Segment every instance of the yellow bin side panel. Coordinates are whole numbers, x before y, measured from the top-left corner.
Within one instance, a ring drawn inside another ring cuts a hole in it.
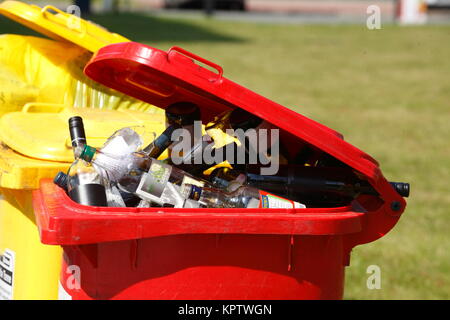
[[[13,299],[18,300],[32,300],[37,299],[41,300],[54,299],[58,299],[58,286],[61,267],[62,251],[61,247],[44,245],[40,241],[38,229],[35,223],[34,215],[32,207],[32,190],[17,190],[0,188],[1,195],[0,202],[0,252],[2,253],[7,249],[13,251],[15,255],[13,278]]]

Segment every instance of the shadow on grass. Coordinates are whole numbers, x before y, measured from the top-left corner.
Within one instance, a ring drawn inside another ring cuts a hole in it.
[[[219,33],[197,25],[193,22],[186,19],[181,20],[162,18],[142,14],[132,13],[120,13],[122,14],[94,15],[86,19],[90,20],[106,28],[112,32],[118,33],[136,42],[161,42],[165,41],[176,42],[240,42],[245,40],[243,39]],[[26,35],[43,36],[3,16],[0,16],[0,34],[9,33]]]
[[[133,41],[142,42],[162,41],[179,42],[238,42],[243,41],[243,39],[219,33],[197,25],[191,21],[184,19],[179,20],[174,19],[162,18],[141,14],[131,13],[122,13],[115,15],[101,15],[91,16],[91,20],[105,27],[111,31],[117,32]]]

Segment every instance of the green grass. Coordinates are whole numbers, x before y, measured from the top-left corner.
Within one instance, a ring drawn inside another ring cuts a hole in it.
[[[389,180],[411,182],[412,190],[405,213],[396,227],[387,235],[378,241],[355,248],[352,253],[351,266],[347,269],[345,299],[450,299],[450,243],[449,239],[450,195],[450,80],[450,26],[433,26],[411,27],[383,26],[382,30],[370,31],[363,26],[353,25],[326,26],[276,25],[220,21],[213,19],[170,19],[127,14],[116,16],[99,16],[91,19],[132,39],[163,49],[177,44],[223,66],[225,76],[271,99],[343,133],[346,140],[370,154],[380,162],[384,174]],[[374,264],[381,268],[382,286],[381,290],[368,290],[366,268]],[[15,25],[0,19],[0,32],[15,32]]]

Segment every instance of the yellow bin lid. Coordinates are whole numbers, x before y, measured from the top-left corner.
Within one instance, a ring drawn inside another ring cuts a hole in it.
[[[35,5],[31,5],[17,1],[4,1],[0,6],[0,14],[5,16],[55,40],[68,41],[73,43],[91,52],[95,52],[102,47],[109,44],[130,41],[130,40],[118,34],[112,33],[106,29],[94,23],[62,11],[54,6],[48,5],[42,8]]]
[[[165,115],[161,113],[154,114],[128,110],[106,110],[90,108],[71,108],[63,105],[42,103],[30,103],[24,106],[23,111],[7,113],[0,118],[0,188],[23,189],[36,189],[40,179],[54,176],[59,170],[66,170],[74,159],[68,127],[68,119],[74,115],[82,116],[88,143],[96,148],[101,147],[108,137],[118,129],[131,126],[143,126],[147,132],[151,133],[146,138],[145,144],[150,143],[154,136],[160,135],[165,128]]]
[[[165,128],[165,114],[153,114],[128,110],[106,110],[90,108],[70,108],[63,105],[42,103],[28,103],[21,112],[13,112],[3,115],[0,119],[0,140],[15,151],[31,158],[50,161],[73,162],[73,154],[68,127],[68,119],[73,116],[82,116],[88,143],[95,147],[101,147],[108,137],[112,135],[116,130],[130,126],[144,126],[147,132],[155,133],[146,137],[150,140],[143,143],[150,143],[153,137],[162,133]]]

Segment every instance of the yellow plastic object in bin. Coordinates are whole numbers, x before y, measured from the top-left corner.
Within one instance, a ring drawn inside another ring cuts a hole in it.
[[[88,143],[99,148],[113,132],[123,127],[141,125],[158,135],[165,129],[164,114],[149,114],[141,112],[124,110],[120,111],[70,108],[55,104],[31,103],[25,106],[22,111],[5,114],[0,119],[0,269],[3,276],[7,277],[6,282],[0,279],[0,299],[57,299],[62,254],[60,247],[43,245],[40,241],[32,207],[31,190],[38,188],[40,178],[54,177],[58,171],[66,171],[73,160],[73,156],[68,131],[67,119],[75,114],[83,117]]]
[[[42,8],[35,5],[31,5],[17,1],[4,1],[0,6],[0,13],[28,27],[53,39],[63,41],[69,41],[89,51],[94,52],[108,44],[131,41],[130,40],[118,34],[112,33],[100,26],[71,14],[62,11],[54,6],[48,5]]]

